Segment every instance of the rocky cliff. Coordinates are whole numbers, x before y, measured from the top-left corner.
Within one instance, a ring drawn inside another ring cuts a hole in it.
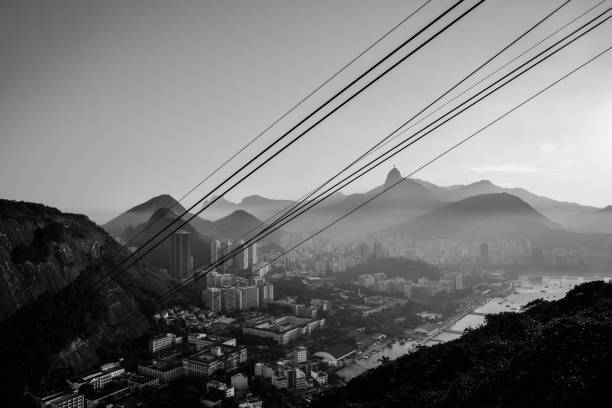
[[[144,263],[139,263],[121,272],[99,289],[99,278],[116,268],[129,254],[103,230],[83,215],[69,214],[38,204],[0,200],[0,326],[0,334],[4,340],[0,347],[0,356],[6,369],[15,374],[2,380],[0,388],[5,391],[17,390],[45,378],[51,370],[59,368],[80,370],[96,363],[99,343],[90,341],[105,333],[102,344],[142,334],[149,324],[146,317],[158,306],[154,302],[157,296],[178,284],[166,274]],[[107,330],[128,317],[132,317],[131,321],[106,335]]]

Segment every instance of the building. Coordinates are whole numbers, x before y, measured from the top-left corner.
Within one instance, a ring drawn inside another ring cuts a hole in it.
[[[311,371],[311,376],[315,382],[316,382],[320,385],[326,385],[328,382],[328,374],[323,371]]]
[[[373,286],[375,282],[375,279],[373,275],[369,274],[363,274],[358,277],[358,281],[360,286],[367,288],[369,288]]]
[[[279,374],[272,377],[272,385],[279,389],[287,389],[288,387],[288,380],[287,376],[283,373]]]
[[[86,384],[90,384],[94,391],[99,391],[116,378],[125,373],[125,369],[118,364],[120,363],[111,363],[103,365],[99,370],[91,370],[71,378],[66,381],[73,391],[78,391],[80,387]]]
[[[306,347],[302,346],[298,346],[294,351],[294,362],[297,364],[305,363],[308,359],[308,355]]]
[[[260,294],[259,292],[260,305],[264,305],[266,302],[273,301],[274,299],[274,285],[270,283],[266,283],[263,285],[259,286],[258,285]]]
[[[259,288],[256,286],[246,286],[237,288],[236,299],[236,308],[239,310],[245,310],[254,308],[258,308],[260,304],[259,297]]]
[[[230,313],[236,310],[237,300],[236,301],[237,293],[236,288],[232,287],[222,287],[221,290],[221,312],[226,313]]]
[[[152,378],[132,373],[126,374],[126,379],[128,383],[135,390],[142,391],[146,387],[154,388],[158,388],[160,384],[159,378]]]
[[[256,377],[270,378],[274,377],[275,373],[274,369],[263,363],[256,363],[254,367],[254,373]]]
[[[185,372],[183,368],[180,360],[164,360],[160,361],[154,361],[147,365],[138,365],[138,373],[142,375],[154,378],[158,378],[162,383],[167,383],[184,376]]]
[[[88,395],[86,399],[86,404],[87,408],[92,408],[100,406],[105,407],[114,406],[114,402],[130,395],[133,393],[133,388],[127,381],[123,380],[114,381],[103,389],[91,395]]]
[[[317,317],[317,311],[318,311],[316,307],[301,305],[297,305],[296,308],[296,315],[300,317],[304,317],[312,319],[316,319]]]
[[[223,265],[229,267],[234,265],[233,261],[235,261],[233,257],[228,255],[233,252],[234,245],[232,241],[228,239],[222,246],[222,252],[224,259],[226,259]]]
[[[382,272],[377,272],[379,273],[374,273],[372,276],[374,277],[375,281],[383,281],[387,279],[387,277],[386,273]]]
[[[234,258],[234,266],[235,266],[239,269],[243,270],[248,268],[249,266],[248,248],[243,248],[236,253],[233,258]],[[244,245],[244,240],[240,239],[236,245],[236,249],[239,247]]]
[[[85,400],[83,395],[75,391],[54,390],[50,391],[44,391],[39,393],[35,392],[30,392],[29,395],[36,407],[45,408],[85,408]]]
[[[235,390],[233,386],[229,386],[221,381],[213,380],[206,383],[206,390],[207,394],[220,397],[218,398],[232,398],[235,394]]]
[[[326,274],[327,268],[327,262],[323,260],[316,260],[314,263],[314,271],[315,275],[319,276],[323,276]]]
[[[236,370],[238,364],[246,362],[247,358],[247,351],[245,347],[221,345],[216,345],[183,359],[182,366],[186,375],[204,376],[208,376],[221,369],[228,371]]]
[[[203,300],[205,307],[206,307],[214,312],[221,312],[222,308],[222,300],[221,289],[215,287],[211,287],[204,290],[203,293]]]
[[[259,244],[255,241],[248,249],[249,266],[251,267],[258,264],[258,250]]]
[[[325,323],[325,319],[314,320],[295,316],[285,316],[277,318],[270,316],[266,316],[253,323],[243,326],[243,333],[265,338],[270,338],[280,344],[286,344],[291,341],[305,335],[310,335],[314,329],[323,327]]]
[[[149,339],[149,351],[154,354],[158,352],[172,347],[178,344],[182,344],[182,337],[179,337],[172,333],[163,333],[153,337]]]
[[[197,351],[202,351],[210,347],[216,345],[237,346],[236,338],[231,338],[211,335],[204,333],[190,333],[187,338],[187,342],[195,346]]]
[[[315,307],[318,311],[323,312],[327,312],[331,310],[331,302],[328,300],[322,299],[312,298],[310,302],[311,307]]]
[[[298,391],[303,390],[307,388],[307,381],[305,373],[299,368],[293,368],[295,369],[290,369],[285,372],[287,379],[287,384],[289,389]]]
[[[236,391],[241,392],[248,391],[248,377],[242,373],[238,373],[232,376],[231,377],[231,384],[235,389]]]
[[[171,276],[179,280],[187,278],[191,272],[193,265],[191,254],[190,239],[190,232],[183,230],[178,230],[172,235],[171,242]]]
[[[374,257],[376,258],[380,258],[384,257],[384,253],[383,246],[381,242],[375,242],[374,245]]]
[[[460,290],[464,289],[463,276],[461,273],[458,273],[455,277],[455,290]]]
[[[249,398],[249,399],[238,404],[238,408],[262,408],[263,406],[263,401],[259,399],[255,398]]]
[[[221,241],[217,240],[212,240],[211,243],[211,263],[214,263],[221,259],[222,253],[222,248]]]
[[[489,248],[487,243],[481,243],[480,246],[480,258],[481,264],[485,266],[490,264],[489,263]]]

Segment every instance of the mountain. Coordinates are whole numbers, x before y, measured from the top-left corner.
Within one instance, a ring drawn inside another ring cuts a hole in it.
[[[295,202],[291,200],[273,199],[267,198],[257,195],[252,195],[243,198],[238,205],[239,208],[262,220],[266,220],[285,208],[294,203]]]
[[[431,408],[448,407],[556,407],[599,406],[608,398],[612,372],[610,368],[612,359],[612,284],[595,281],[576,286],[562,299],[555,301],[536,300],[525,307],[522,313],[504,313],[488,316],[486,325],[468,332],[455,341],[423,348],[365,373],[349,382],[346,386],[329,390],[313,402],[313,408],[332,407],[342,408],[407,407]]]
[[[226,199],[223,197],[221,197],[210,206],[203,211],[203,215],[210,220],[217,220],[226,216],[230,214],[235,211],[240,209],[239,205]],[[212,197],[204,202],[201,207],[204,207],[217,197]]]
[[[180,205],[173,197],[167,194],[154,197],[143,203],[131,208],[108,222],[102,226],[107,232],[113,236],[118,237],[122,236],[128,227],[133,227],[147,221],[152,216],[154,212],[161,208],[173,208],[173,212],[180,213],[185,212],[185,208]]]
[[[431,183],[419,180],[422,185],[427,188],[438,197],[441,201],[448,202],[453,202],[477,195],[497,193],[507,193],[518,197],[549,218],[555,221],[570,227],[574,227],[571,220],[578,214],[594,211],[596,208],[575,203],[555,200],[547,197],[537,195],[523,188],[505,188],[494,184],[488,180],[482,180],[465,185],[456,185],[445,187],[441,187]],[[605,231],[593,230],[595,232],[603,232]]]
[[[103,275],[107,275],[130,254],[101,228],[82,215],[63,213],[56,209],[39,204],[0,200],[0,321],[0,335],[4,339],[0,345],[0,357],[6,370],[12,374],[0,379],[0,390],[8,402],[13,397],[23,395],[24,387],[42,380],[54,370],[69,370],[74,367],[86,368],[97,362],[97,351],[106,342],[140,335],[149,325],[147,318],[153,307],[151,303],[159,294],[176,287],[177,283],[159,270],[143,263],[139,263],[124,270],[99,290],[92,289]],[[90,348],[75,350],[76,345],[88,345],[88,341],[129,316],[133,317],[130,323],[104,336],[104,343],[92,343]]]
[[[218,239],[231,239],[233,240],[243,238],[245,240],[252,236],[251,234],[261,231],[261,228],[257,227],[263,222],[251,214],[243,210],[236,210],[230,214],[212,223],[208,230],[208,234]],[[276,244],[280,243],[281,237],[283,229],[274,232],[262,240],[263,243],[272,243]]]
[[[150,219],[143,223],[127,230],[124,238],[129,241],[131,246],[140,247],[153,238],[152,244],[147,244],[147,248],[161,241],[172,230],[181,224],[177,223],[178,215],[166,208],[161,208],[151,215]],[[189,240],[192,255],[196,266],[210,261],[210,237],[203,234],[191,224],[186,224],[180,229],[190,233]],[[144,256],[144,260],[152,265],[170,271],[172,254],[171,243],[171,239],[166,239]],[[214,223],[208,222],[204,231],[208,231]],[[161,231],[170,224],[174,225],[163,232]],[[160,234],[159,238],[154,238],[156,234]]]
[[[612,233],[612,206],[608,206],[604,208],[591,211],[586,211],[568,216],[564,220],[566,225],[577,230],[588,231],[593,231],[607,233]]]
[[[448,238],[477,240],[519,238],[539,234],[542,230],[559,227],[518,197],[505,193],[495,193],[474,196],[447,205],[388,229],[386,232],[392,235],[404,235],[422,239]]]
[[[291,200],[274,199],[263,197],[259,195],[252,195],[243,198],[240,202],[236,203],[230,201],[222,197],[203,212],[207,219],[218,220],[229,215],[235,211],[240,210],[245,211],[251,214],[255,217],[261,220],[265,220],[295,202]],[[215,198],[212,198],[204,202],[203,206],[205,206]]]
[[[133,237],[135,234],[133,230],[152,219],[155,212],[161,209],[169,209],[175,214],[182,214],[187,210],[170,195],[165,194],[153,198],[132,208],[109,221],[102,226],[108,233],[115,237],[120,237],[127,240],[127,237]],[[211,222],[197,216],[190,221],[191,226],[204,235],[210,223]],[[186,220],[192,214],[188,213],[182,218]]]
[[[286,229],[290,231],[311,231],[318,227],[321,227],[341,217],[368,200],[380,194],[383,190],[389,189],[333,227],[332,231],[338,233],[353,232],[370,233],[379,231],[427,212],[442,205],[440,200],[429,190],[413,179],[406,179],[395,185],[402,177],[398,169],[394,168],[387,175],[384,183],[364,193],[352,194],[330,202],[324,201],[304,216],[288,225]]]

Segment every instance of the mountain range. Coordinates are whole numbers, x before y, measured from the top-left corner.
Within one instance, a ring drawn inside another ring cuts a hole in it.
[[[535,194],[523,188],[504,188],[485,180],[463,185],[441,186],[419,179],[405,179],[333,227],[328,233],[358,232],[362,233],[397,232],[401,224],[456,202],[472,197],[503,193],[506,200],[511,200],[510,196],[519,198],[550,221],[549,227],[572,230],[578,232],[612,233],[612,206],[602,209],[569,202],[560,201]],[[252,216],[248,223],[250,229],[253,222],[260,222],[285,209],[295,201],[268,198],[252,194],[235,203],[222,197],[203,212],[203,217],[195,217],[191,223],[192,227],[202,235],[236,237],[230,230],[236,230],[240,227],[228,225],[224,227],[214,223],[238,211],[242,211],[234,217],[239,224],[246,213]],[[372,198],[403,177],[397,168],[392,168],[388,174],[384,183],[364,193],[345,195],[339,192],[282,228],[286,231],[300,234],[310,232],[339,218],[367,200]],[[128,236],[133,234],[128,230],[149,221],[153,213],[160,208],[171,208],[176,215],[185,210],[170,195],[160,195],[130,209],[102,226],[113,236]],[[499,202],[489,204],[498,206]],[[225,220],[220,224],[229,224]]]

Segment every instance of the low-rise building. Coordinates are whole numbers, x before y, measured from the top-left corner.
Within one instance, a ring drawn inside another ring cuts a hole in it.
[[[161,351],[172,347],[175,345],[182,343],[182,337],[176,335],[172,333],[163,333],[152,337],[149,341],[149,351],[154,354]]]
[[[243,328],[243,333],[264,338],[270,338],[280,344],[285,344],[304,335],[310,335],[314,329],[323,327],[325,323],[325,319],[316,320],[294,316],[285,316],[277,318],[269,316],[256,321],[253,325],[245,325]]]
[[[84,395],[75,391],[59,390],[43,390],[39,391],[31,391],[28,393],[35,405],[40,408],[85,408],[85,402]]]
[[[208,376],[217,371],[223,369],[227,371],[231,371],[236,369],[240,363],[246,362],[247,358],[247,351],[245,347],[230,346],[224,345],[216,345],[183,359],[182,365],[186,375]]]
[[[178,361],[154,361],[147,365],[138,365],[138,372],[139,374],[159,379],[161,382],[166,383],[181,377],[184,375],[184,370],[180,360]]]
[[[214,396],[218,396],[222,398],[230,398],[235,395],[235,391],[234,386],[229,386],[221,381],[213,380],[206,383],[206,390],[207,394]]]
[[[95,392],[100,390],[114,379],[119,376],[125,373],[125,369],[118,363],[110,363],[102,366],[97,370],[91,370],[71,378],[66,381],[72,390],[77,391],[82,386],[86,384],[90,384]]]

